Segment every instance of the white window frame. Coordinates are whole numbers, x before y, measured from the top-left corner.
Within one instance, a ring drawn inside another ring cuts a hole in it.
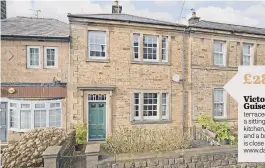
[[[213,43],[213,65],[218,66],[226,66],[226,42],[224,41],[218,40],[214,40]],[[221,64],[216,64],[215,61],[215,54],[222,54],[223,56],[223,63]],[[222,52],[216,51],[215,50],[215,43],[221,43],[222,45]]]
[[[50,127],[49,124],[49,110],[53,109],[54,108],[50,108],[50,103],[60,103],[60,108],[61,112],[60,117],[60,127],[57,128],[62,128],[62,104],[61,100],[27,100],[29,101],[21,100],[8,100],[8,130],[12,131],[21,132],[26,132],[30,130],[35,129],[35,120],[34,116],[35,114],[34,110],[40,110],[38,109],[39,108],[35,109],[35,104],[45,103],[46,115],[46,127]],[[21,108],[21,104],[30,104],[31,116],[31,128],[29,129],[21,129],[21,121],[20,123],[21,115],[21,109],[23,110],[25,110]],[[10,109],[15,109],[16,115],[16,127],[10,127]],[[15,103],[17,107],[18,108],[10,107],[10,103]]]
[[[248,43],[243,43],[242,48],[242,58],[241,56],[242,60],[242,65],[245,66],[249,66],[254,65],[254,59],[253,46],[255,45]],[[245,65],[244,62],[244,57],[246,56],[250,57],[250,64],[249,65]],[[249,54],[245,54],[244,51],[244,46],[250,46],[250,53]]]
[[[224,88],[216,87],[218,88],[214,88],[213,91],[213,107],[212,105],[213,111],[213,118],[216,119],[227,119],[227,93]],[[215,116],[214,105],[217,103],[221,103],[225,104],[223,106],[223,116]],[[215,99],[215,91],[218,90],[222,90],[223,92],[223,102],[216,102]]]
[[[40,48],[42,47],[38,46],[27,46],[27,68],[41,68],[41,59]],[[37,48],[39,51],[39,65],[30,65],[30,49],[32,48]]]
[[[159,121],[169,120],[170,110],[169,105],[170,107],[169,96],[169,92],[165,91],[134,91],[132,97],[132,121]],[[144,101],[144,93],[157,93],[157,116],[145,116],[143,115]],[[165,93],[166,95],[166,114],[164,117],[162,114],[162,94]],[[135,104],[135,93],[138,93],[139,95],[139,103],[140,104]],[[139,106],[138,114],[140,115],[136,116],[135,115],[135,108],[133,108],[137,105]],[[161,114],[162,118],[160,118],[160,116]]]
[[[166,36],[162,36],[162,40],[161,53],[161,58],[162,62],[168,62],[168,37]],[[163,38],[167,39],[166,40],[166,48],[163,48]],[[166,59],[164,61],[163,58],[163,50],[166,50],[166,56],[165,54]]]
[[[136,33],[133,33],[133,56],[133,60],[138,61],[140,61],[140,56],[141,58],[140,51],[140,42],[141,44],[140,38],[140,34]],[[135,58],[135,50],[134,49],[137,48],[138,48],[138,58]],[[135,40],[134,42],[135,39],[135,36],[137,36],[138,44],[138,46],[135,46],[134,44]]]
[[[44,47],[44,68],[57,68],[58,66],[58,48],[56,47]],[[54,49],[55,51],[55,59],[54,62],[55,60],[55,65],[53,66],[47,65],[47,49]]]
[[[88,58],[91,59],[95,59],[102,60],[107,59],[107,38],[106,40],[107,36],[107,32],[105,31],[97,31],[91,30],[93,31],[88,31]],[[104,43],[105,47],[105,56],[103,57],[94,56],[90,56],[90,35],[93,34],[102,34],[100,35],[104,34],[105,38],[105,45]]]
[[[144,62],[159,62],[160,55],[158,54],[160,53],[159,50],[159,46],[160,42],[159,37],[158,35],[153,35],[145,34],[144,33],[143,38],[146,36],[152,36],[156,37],[157,41],[156,55],[156,59],[148,59],[148,55],[147,54],[147,59],[144,58],[144,40],[142,43],[143,47],[141,48],[143,49],[142,56]],[[148,51],[148,46],[147,49]]]

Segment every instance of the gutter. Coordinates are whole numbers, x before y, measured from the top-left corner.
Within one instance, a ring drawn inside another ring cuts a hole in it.
[[[62,42],[69,42],[70,40],[70,36],[66,37],[48,37],[42,36],[44,37],[40,36],[29,36],[13,35],[1,35],[1,40],[23,40],[38,41],[47,41]]]

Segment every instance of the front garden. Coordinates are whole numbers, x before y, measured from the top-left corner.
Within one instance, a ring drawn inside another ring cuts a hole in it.
[[[204,114],[201,114],[198,118],[198,122],[201,126],[205,133],[210,137],[214,139],[220,143],[224,145],[229,145],[227,144],[234,145],[237,143],[237,142],[235,134],[234,136],[234,131],[228,122],[219,122],[215,121],[210,117]]]

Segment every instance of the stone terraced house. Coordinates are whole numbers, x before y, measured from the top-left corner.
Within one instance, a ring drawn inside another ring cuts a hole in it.
[[[103,140],[118,128],[144,127],[149,128],[164,128],[178,126],[184,131],[188,131],[195,123],[197,114],[205,113],[217,120],[237,121],[237,103],[221,88],[236,74],[238,66],[265,65],[265,29],[205,21],[196,16],[195,11],[189,21],[189,26],[131,15],[121,13],[121,6],[113,5],[113,14],[68,14],[69,25],[54,19],[29,18],[19,17],[2,20],[1,45],[1,114],[0,141],[12,141],[17,139],[21,133],[33,128],[54,126],[71,129],[78,123],[84,122],[88,124],[88,140]],[[179,82],[174,81],[180,76]]]
[[[49,126],[66,127],[66,115],[67,107],[66,103],[68,72],[69,60],[69,29],[68,24],[54,19],[29,18],[25,17],[16,17],[8,19],[1,20],[1,83],[0,140],[10,142],[18,139],[20,134],[30,129]]]

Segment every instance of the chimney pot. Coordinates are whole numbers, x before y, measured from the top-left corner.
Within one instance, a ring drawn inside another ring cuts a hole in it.
[[[116,13],[114,14],[118,13],[121,13],[122,11],[122,5],[121,7],[118,3],[118,0],[114,0],[112,7],[112,13]]]
[[[194,24],[199,22],[200,19],[201,18],[196,16],[196,12],[194,10],[192,13],[192,17],[188,20],[189,24]]]

